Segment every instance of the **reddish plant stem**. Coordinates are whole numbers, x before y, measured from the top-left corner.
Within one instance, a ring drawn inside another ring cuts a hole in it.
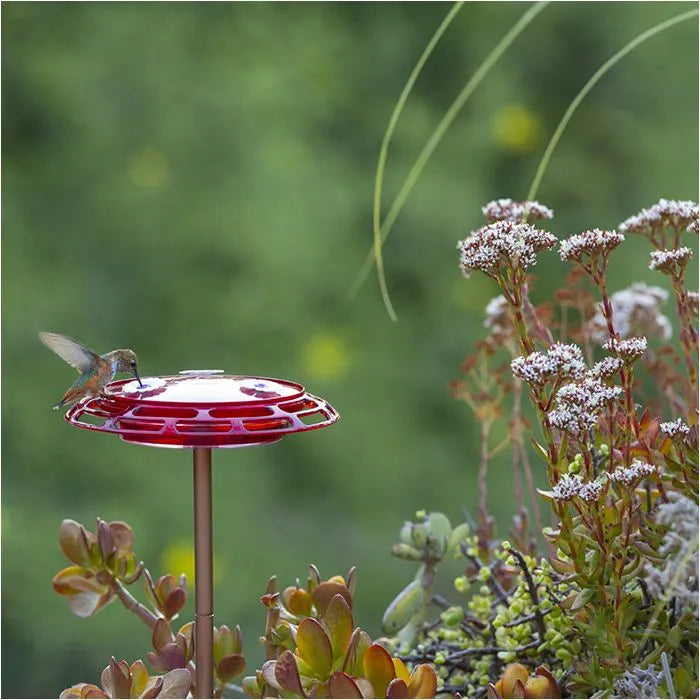
[[[488,450],[488,438],[491,425],[488,421],[482,420],[480,424],[480,437],[481,441],[480,462],[478,472],[478,499],[479,517],[485,528],[488,520],[487,501],[487,484],[488,462],[489,453]]]
[[[538,532],[542,532],[543,528],[539,503],[537,498],[533,475],[526,447],[523,440],[523,435],[521,417],[522,385],[522,381],[514,377],[513,380],[513,394],[514,398],[513,403],[512,427],[514,447],[514,463],[516,460],[516,455],[523,467],[528,487],[529,494],[532,507]],[[522,496],[518,504],[522,506]]]
[[[688,388],[689,405],[697,408],[697,396],[696,392],[698,377],[696,362],[698,354],[698,335],[693,324],[693,315],[688,302],[688,297],[684,282],[683,275],[672,275],[672,287],[676,298],[680,327],[680,341],[689,377]]]
[[[116,577],[112,582],[112,589],[126,608],[137,615],[152,630],[160,618],[138,601]]]

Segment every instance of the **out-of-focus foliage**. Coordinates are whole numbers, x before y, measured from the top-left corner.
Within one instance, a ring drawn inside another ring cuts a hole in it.
[[[246,630],[257,627],[255,598],[262,574],[291,579],[303,560],[333,571],[355,561],[367,585],[354,612],[377,635],[383,609],[403,583],[404,570],[387,557],[396,523],[419,506],[455,513],[465,505],[475,511],[478,426],[465,406],[451,400],[447,383],[481,331],[484,307],[497,290],[487,278],[464,283],[456,272],[455,245],[478,221],[478,206],[498,196],[524,197],[547,138],[576,92],[602,63],[638,33],[692,3],[553,3],[540,14],[489,75],[445,137],[400,217],[385,250],[387,271],[400,323],[388,323],[371,278],[353,304],[345,296],[369,246],[372,183],[381,135],[407,74],[449,7],[441,3],[152,3],[14,3],[2,5],[3,115],[3,499],[2,508],[3,696],[46,697],[102,666],[110,654],[133,660],[142,652],[137,620],[110,606],[89,624],[68,615],[47,582],[62,563],[53,540],[62,518],[128,520],[143,536],[141,555],[169,569],[175,556],[187,568],[191,496],[189,454],[136,447],[70,428],[50,408],[75,376],[36,340],[40,329],[66,333],[100,351],[134,347],[144,376],[208,367],[295,379],[331,401],[343,416],[338,426],[273,446],[215,454],[216,619],[237,619]],[[561,237],[594,225],[610,227],[658,197],[695,198],[697,191],[697,35],[693,21],[652,38],[617,65],[582,103],[555,154],[537,197],[557,211],[553,231]],[[390,200],[440,116],[486,54],[526,9],[521,3],[467,3],[442,40],[409,100],[389,154],[385,197]],[[609,267],[610,292],[638,281],[661,284],[647,267],[648,249],[641,242]],[[537,304],[562,282],[555,256],[538,264]],[[503,533],[514,507],[507,488],[488,504]],[[493,458],[489,477],[495,486],[512,482],[506,454]]]

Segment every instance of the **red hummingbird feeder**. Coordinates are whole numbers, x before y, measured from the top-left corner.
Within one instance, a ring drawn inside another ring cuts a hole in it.
[[[137,380],[116,381],[107,385],[103,395],[82,399],[65,414],[66,421],[80,428],[116,434],[124,441],[147,446],[193,449],[195,564],[195,650],[197,698],[213,697],[213,600],[212,491],[211,448],[232,448],[267,444],[279,441],[288,434],[323,428],[337,421],[340,416],[329,403],[306,392],[305,387],[290,381],[252,376],[225,375],[222,370],[188,370],[172,376],[145,377],[141,386]]]

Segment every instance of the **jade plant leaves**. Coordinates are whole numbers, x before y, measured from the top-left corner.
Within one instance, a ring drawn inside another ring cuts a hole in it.
[[[363,665],[363,660],[365,652],[372,644],[371,638],[363,631],[358,626],[353,633],[348,648],[342,670],[352,676],[357,677],[361,676],[364,672]]]
[[[274,677],[278,686],[290,693],[302,698],[306,697],[301,682],[295,657],[290,651],[284,651],[274,665]]]
[[[416,666],[410,676],[408,683],[408,698],[434,698],[437,691],[437,679],[433,668],[427,664],[421,664]]]
[[[361,699],[363,697],[361,691],[351,677],[341,671],[336,671],[330,675],[328,683],[329,695],[330,698],[357,698]]]
[[[101,688],[92,684],[80,683],[66,689],[60,694],[60,698],[188,698],[192,683],[192,679],[188,670],[182,669],[173,670],[162,676],[156,676],[150,677],[146,668],[142,661],[138,660],[129,666],[124,660],[118,662],[112,657],[109,664],[103,671],[101,675]]]
[[[353,633],[353,620],[350,608],[342,595],[336,594],[331,600],[328,606],[324,617],[324,621],[330,633],[330,640],[332,648],[332,654],[334,662],[345,656],[349,644]]]
[[[375,643],[370,646],[365,652],[363,659],[363,664],[364,676],[372,685],[376,697],[381,698],[385,698],[388,685],[394,679],[395,673],[392,658],[384,648]]]
[[[323,582],[317,569],[311,565],[308,588],[287,587],[280,597],[269,585],[267,594],[261,599],[268,612],[265,642],[268,659],[257,674],[243,679],[242,684],[247,694],[253,697],[270,696],[324,698],[385,698],[391,687],[391,697],[414,698],[433,697],[437,688],[437,679],[434,670],[428,665],[418,666],[411,675],[401,659],[393,658],[380,644],[373,644],[371,638],[359,628],[354,628],[351,590],[342,577],[333,577]],[[354,568],[346,577],[354,589]],[[310,608],[311,614],[300,619],[298,613]]]
[[[330,672],[333,660],[333,652],[330,640],[320,623],[313,618],[305,618],[299,625],[297,632],[297,641],[298,655],[308,667],[315,677],[326,678]]]
[[[386,698],[408,698],[408,688],[404,680],[397,678],[390,682],[386,694]]]
[[[313,590],[312,597],[315,606],[320,616],[325,616],[326,610],[332,599],[335,595],[339,594],[343,597],[350,608],[352,608],[352,597],[346,585],[338,582],[329,580],[321,583]]]

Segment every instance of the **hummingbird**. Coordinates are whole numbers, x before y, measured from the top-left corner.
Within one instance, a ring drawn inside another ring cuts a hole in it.
[[[80,373],[79,377],[67,391],[57,404],[53,406],[54,410],[60,409],[67,404],[71,404],[86,396],[93,396],[101,394],[104,388],[118,372],[128,372],[134,375],[138,381],[140,386],[143,386],[138,373],[137,364],[137,357],[131,349],[119,349],[100,355],[69,337],[57,333],[39,332],[39,340]]]

